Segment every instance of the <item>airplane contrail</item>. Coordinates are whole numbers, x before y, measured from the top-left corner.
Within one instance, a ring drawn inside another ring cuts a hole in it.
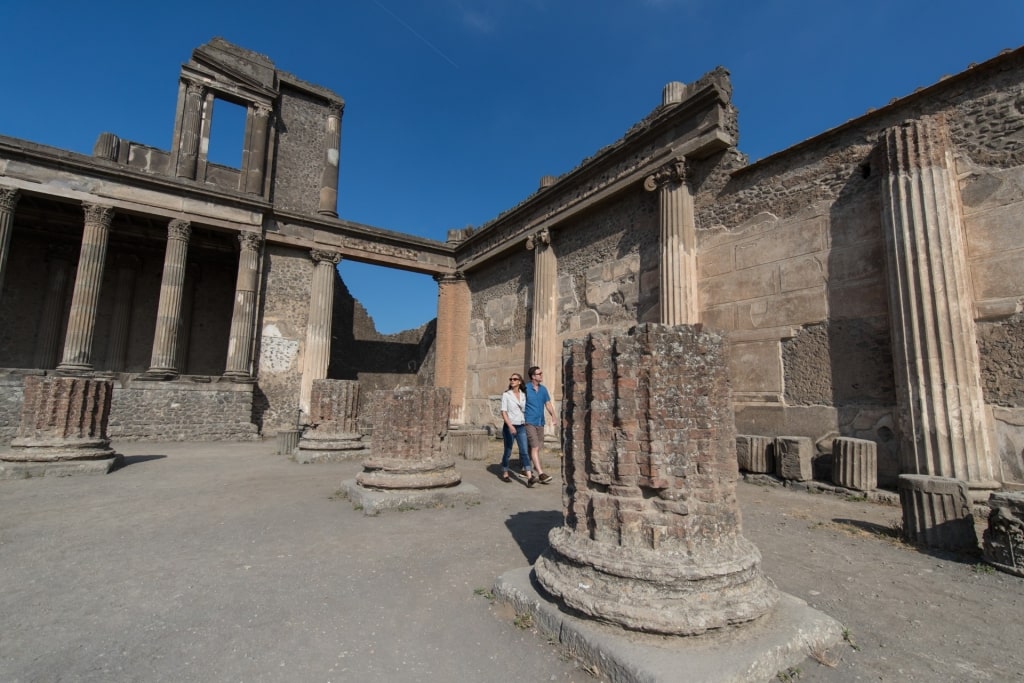
[[[437,47],[424,37],[392,11],[386,7],[377,0],[372,0],[376,5],[395,19],[400,24],[426,45],[456,68],[460,68],[458,64],[456,63]]]

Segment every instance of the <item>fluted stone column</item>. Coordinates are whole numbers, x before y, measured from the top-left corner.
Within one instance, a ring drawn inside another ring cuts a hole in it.
[[[310,412],[311,393],[313,381],[326,378],[330,359],[331,330],[334,284],[336,276],[336,267],[342,258],[340,253],[315,249],[310,252],[315,263],[311,285],[310,304],[302,366],[302,376],[300,390],[300,408],[307,416]]]
[[[180,132],[178,157],[176,175],[184,178],[195,179],[196,175],[205,95],[205,88],[197,83],[187,82],[186,87],[186,92]]]
[[[889,303],[896,382],[902,472],[947,477],[966,481],[973,489],[997,488],[997,470],[987,432],[975,325],[964,243],[961,200],[954,170],[951,144],[942,121],[928,117],[888,129],[883,138],[887,174],[883,181],[883,227],[888,270]]]
[[[258,280],[259,249],[262,242],[261,235],[254,233],[243,233],[238,236],[240,251],[234,303],[230,332],[225,376],[240,379],[249,379],[252,375],[250,368],[256,309],[255,308]]]
[[[752,473],[775,473],[774,444],[773,437],[753,435],[737,435],[737,454],[738,466],[740,470]]]
[[[341,119],[343,110],[341,106],[337,106],[328,115],[326,123],[326,145],[319,200],[318,214],[337,217],[338,182],[339,178],[340,143]]]
[[[696,233],[693,200],[687,181],[687,170],[685,159],[676,159],[645,179],[644,186],[646,191],[658,191],[660,236],[660,323],[668,325],[699,323],[699,310],[697,279],[697,254]]]
[[[191,233],[190,222],[176,218],[168,224],[167,241],[150,368],[146,374],[153,377],[172,377],[177,375],[179,370],[176,366],[181,316],[183,290],[188,244]]]
[[[13,223],[15,210],[19,194],[18,189],[0,187],[0,295],[2,295],[4,283],[6,278],[6,268],[9,254],[11,238],[13,231]]]
[[[526,248],[535,252],[532,300],[531,336],[529,342],[530,357],[528,365],[540,367],[545,372],[544,382],[554,402],[561,396],[561,380],[562,372],[557,329],[557,258],[551,246],[551,238],[549,230],[545,229],[527,238]],[[549,421],[545,428],[545,433],[552,436],[555,432],[556,426]]]
[[[471,299],[468,285],[463,274],[457,273],[435,276],[438,286],[437,327],[435,362],[435,386],[449,389],[452,401],[450,419],[454,426],[464,422],[464,409]]]
[[[93,369],[92,348],[100,290],[103,276],[110,227],[114,214],[113,207],[84,203],[85,223],[64,347],[63,358],[57,369],[63,372],[87,372]]]
[[[877,488],[877,445],[874,441],[847,437],[840,437],[833,440],[833,451],[832,482],[839,486],[864,491],[871,491]]]
[[[760,570],[761,553],[742,533],[739,507],[736,498],[736,438],[724,338],[692,327],[641,324],[622,336],[594,334],[566,344],[564,500],[565,525],[549,532],[549,547],[533,566],[537,580],[546,591],[582,614],[630,629],[686,636],[749,621],[770,612],[780,595]]]
[[[255,104],[251,106],[250,129],[250,136],[244,152],[246,159],[245,167],[246,171],[245,191],[254,194],[261,194],[263,190],[266,162],[266,153],[271,110],[268,106],[261,104]]]
[[[139,261],[138,257],[127,253],[116,258],[117,284],[113,309],[111,317],[105,368],[115,372],[122,372],[125,368],[133,298]]]
[[[57,366],[62,318],[65,308],[65,300],[67,284],[74,255],[71,246],[59,245],[50,248],[47,253],[48,267],[47,287],[37,330],[34,357],[34,368],[51,369]]]

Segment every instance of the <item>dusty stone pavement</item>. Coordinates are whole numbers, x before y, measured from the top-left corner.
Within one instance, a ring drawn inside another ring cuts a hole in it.
[[[513,625],[514,616],[487,599],[486,591],[503,571],[532,563],[546,544],[546,531],[561,522],[560,485],[526,487],[499,482],[494,463],[459,461],[462,477],[482,490],[482,504],[366,516],[335,495],[341,481],[358,472],[358,463],[300,465],[276,455],[271,441],[253,444],[114,444],[128,456],[126,466],[107,476],[0,481],[0,682],[47,681],[590,681],[595,679],[541,635]],[[1024,681],[1024,580],[984,569],[975,558],[929,555],[901,545],[886,534],[899,517],[898,508],[749,484],[738,485],[746,533],[763,550],[765,570],[781,588],[845,623],[852,640],[825,654],[838,662],[833,669],[809,660],[787,675],[793,680],[852,681]]]

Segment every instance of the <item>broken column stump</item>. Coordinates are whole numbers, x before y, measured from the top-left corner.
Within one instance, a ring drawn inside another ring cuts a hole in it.
[[[877,486],[877,445],[874,441],[847,437],[837,437],[833,442],[833,454],[832,481],[835,485],[866,492],[875,490]]]
[[[813,478],[812,460],[815,453],[814,442],[809,437],[789,436],[778,436],[774,441],[774,454],[775,474],[782,480],[807,481]]]
[[[737,476],[732,405],[722,338],[684,326],[672,327],[647,324],[622,337],[595,334],[566,346],[565,419],[569,433],[564,464],[567,506],[565,525],[549,532],[550,547],[534,564],[540,586],[578,612],[631,629],[666,634],[691,635],[755,619],[770,611],[779,599],[774,585],[761,573],[759,550],[742,535],[735,487]]]
[[[767,474],[775,472],[774,458],[773,437],[750,435],[738,435],[736,439],[738,467],[742,471]]]
[[[956,479],[916,474],[904,474],[899,476],[899,493],[903,516],[903,538],[908,542],[933,548],[960,551],[975,551],[978,544],[967,483]]]
[[[9,450],[0,454],[0,478],[22,478],[42,476],[63,476],[79,474],[106,474],[123,459],[111,448],[107,429],[113,386],[111,380],[83,377],[30,375],[25,378],[24,398],[17,435],[12,441]]]
[[[1024,578],[1024,492],[998,492],[990,495],[988,505],[991,509],[988,519],[988,525],[983,534],[983,558],[990,564],[1003,571]]]
[[[298,442],[298,450],[294,452],[294,459],[301,463],[335,462],[349,460],[363,455],[367,446],[358,427],[358,415],[360,399],[360,385],[358,381],[321,379],[312,381],[310,408],[310,420],[312,425],[303,432]]]
[[[352,502],[369,515],[377,514],[381,509],[434,507],[464,502],[479,502],[479,492],[474,486],[462,483],[452,457],[447,453],[445,444],[450,406],[450,391],[445,388],[407,386],[372,393],[372,439],[369,454],[363,462],[363,469],[354,480],[343,482],[342,488]]]

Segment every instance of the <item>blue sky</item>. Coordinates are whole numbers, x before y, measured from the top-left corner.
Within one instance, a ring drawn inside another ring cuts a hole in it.
[[[731,72],[740,126],[739,148],[755,161],[993,56],[1024,43],[1024,1],[990,0],[981,4],[947,0],[788,0],[341,0],[335,3],[246,1],[84,2],[5,0],[0,5],[4,33],[0,53],[5,68],[0,106],[0,133],[88,154],[100,131],[166,149],[172,134],[179,68],[194,48],[217,35],[270,57],[280,69],[333,90],[347,100],[342,129],[339,213],[345,219],[444,241],[447,229],[482,224],[534,192],[542,175],[560,175],[620,136],[659,103],[662,86],[671,80],[690,82],[720,64]],[[424,276],[344,262],[340,268],[346,283],[385,334],[418,326],[436,315],[436,284]]]

